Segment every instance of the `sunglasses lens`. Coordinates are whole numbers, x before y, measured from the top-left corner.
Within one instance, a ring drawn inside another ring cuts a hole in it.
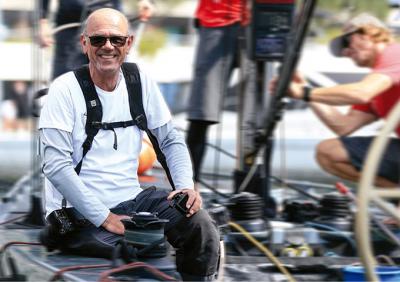
[[[111,44],[116,47],[121,47],[125,45],[127,38],[126,36],[114,36],[110,37],[98,36],[91,36],[89,37],[91,45],[97,47],[101,47],[106,44],[107,40],[108,39],[109,39]]]
[[[128,37],[122,36],[112,36],[114,37],[110,37],[110,41],[113,46],[120,47],[124,46],[126,42],[127,38]]]
[[[347,35],[345,38],[344,36],[342,43],[343,41],[343,48],[348,48],[350,43],[350,41]]]
[[[107,37],[99,36],[93,36],[89,37],[91,45],[96,47],[100,47],[104,45],[106,43],[107,39]]]

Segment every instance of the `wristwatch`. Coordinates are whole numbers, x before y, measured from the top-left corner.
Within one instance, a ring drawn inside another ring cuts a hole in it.
[[[313,88],[308,86],[304,86],[303,89],[303,101],[308,102],[312,101],[311,100],[311,92]]]

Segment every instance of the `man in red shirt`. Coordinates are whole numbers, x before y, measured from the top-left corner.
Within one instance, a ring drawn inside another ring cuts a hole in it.
[[[317,160],[324,170],[341,178],[353,181],[357,181],[370,144],[374,137],[346,137],[350,134],[362,127],[379,119],[387,117],[393,107],[400,99],[400,44],[396,44],[388,28],[378,19],[368,14],[364,13],[350,20],[344,27],[343,34],[332,40],[330,45],[331,51],[335,56],[351,58],[358,66],[371,68],[371,72],[358,82],[338,85],[331,87],[323,87],[311,88],[306,85],[306,81],[298,75],[294,78],[289,88],[289,96],[307,101],[316,114],[330,129],[340,137],[322,141],[317,148],[316,156]],[[399,186],[400,164],[400,138],[392,138],[380,165],[376,181],[376,185],[383,187]],[[334,106],[351,104],[351,108],[347,114],[340,113]],[[400,136],[400,124],[396,130],[397,137]]]

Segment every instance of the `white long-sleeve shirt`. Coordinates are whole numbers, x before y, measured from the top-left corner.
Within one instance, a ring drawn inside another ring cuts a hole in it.
[[[82,144],[86,137],[84,129],[86,121],[86,108],[83,94],[73,72],[61,76],[54,81],[50,88],[47,100],[42,110],[39,126],[42,140],[44,147],[43,153],[44,171],[46,178],[45,198],[46,213],[50,214],[53,210],[61,208],[61,201],[65,196],[69,206],[73,206],[85,217],[97,226],[101,225],[108,215],[109,209],[124,201],[135,198],[141,191],[137,175],[138,159],[141,146],[142,133],[136,126],[115,129],[118,142],[118,150],[113,149],[114,139],[114,133],[109,130],[100,130],[96,136],[91,149],[84,158],[79,178],[75,173],[74,168],[82,158]],[[176,188],[180,189],[193,187],[192,176],[192,169],[189,155],[182,135],[174,129],[169,111],[156,84],[144,74],[140,72],[143,94],[143,103],[149,128],[158,139],[160,146],[166,157]],[[119,84],[114,91],[109,92],[96,88],[102,105],[103,113],[102,122],[111,122],[131,120],[128,96],[124,79],[121,73]]]

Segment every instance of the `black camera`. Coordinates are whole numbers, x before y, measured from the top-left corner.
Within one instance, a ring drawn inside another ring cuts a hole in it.
[[[51,224],[59,235],[64,235],[73,231],[74,231],[74,225],[72,221],[70,219],[67,213],[66,209],[58,209],[60,210],[55,210],[47,217],[47,221]]]
[[[188,214],[189,210],[186,206],[187,201],[189,197],[188,194],[181,193],[176,193],[172,199],[172,203],[171,206],[177,209],[180,213],[184,215]]]

